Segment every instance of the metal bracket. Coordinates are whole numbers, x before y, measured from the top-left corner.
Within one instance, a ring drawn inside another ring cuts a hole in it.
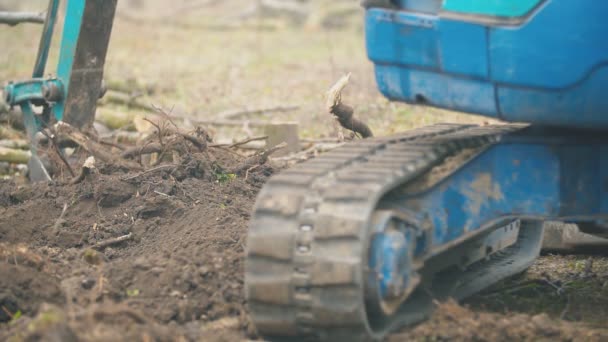
[[[25,81],[15,83],[11,82],[4,89],[6,103],[10,106],[20,105],[27,102],[37,105],[49,104],[55,102],[62,101],[64,92],[63,84],[59,79],[53,78],[48,79],[36,78]]]

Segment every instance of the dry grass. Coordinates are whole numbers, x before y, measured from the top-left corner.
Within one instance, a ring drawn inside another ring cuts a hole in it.
[[[482,118],[388,102],[377,92],[371,63],[366,58],[361,11],[351,17],[348,26],[339,30],[331,30],[308,26],[301,28],[290,26],[279,18],[249,20],[238,28],[219,29],[236,23],[232,18],[242,10],[244,2],[232,0],[169,17],[164,16],[163,1],[146,1],[144,11],[128,8],[129,2],[122,2],[115,22],[106,67],[106,80],[112,82],[133,82],[155,86],[157,93],[141,100],[168,108],[181,115],[209,118],[224,110],[245,107],[262,107],[280,104],[296,104],[301,106],[298,111],[257,117],[258,119],[293,120],[301,122],[301,135],[305,137],[320,137],[333,135],[334,125],[324,106],[324,93],[339,77],[348,72],[353,74],[351,83],[344,93],[344,101],[355,108],[357,115],[369,123],[376,135],[383,135],[438,122],[482,122]],[[0,82],[28,77],[33,64],[40,27],[32,25],[20,25],[16,27],[0,27],[0,44],[3,48],[0,58]],[[31,0],[20,4],[33,9],[44,7],[43,2]],[[219,133],[224,136],[243,135],[239,128],[231,131],[222,128]],[[56,48],[51,56],[48,72],[53,72],[57,57]],[[114,111],[128,111],[128,108],[114,107]],[[59,37],[55,37],[54,46],[58,46]]]

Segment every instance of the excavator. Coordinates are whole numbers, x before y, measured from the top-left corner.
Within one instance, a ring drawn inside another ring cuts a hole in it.
[[[608,86],[608,2],[587,0],[364,0],[366,45],[380,91],[390,100],[477,114],[504,122],[490,125],[439,124],[384,137],[357,140],[274,175],[258,194],[247,236],[245,290],[251,317],[259,333],[268,340],[357,341],[382,340],[395,330],[422,321],[431,314],[438,300],[466,298],[501,280],[526,270],[539,255],[543,234],[543,222],[549,220],[577,224],[582,231],[599,236],[608,236],[608,96],[604,93]],[[31,80],[11,83],[4,90],[7,104],[21,108],[33,150],[30,171],[45,179],[44,165],[36,158],[35,135],[49,122],[63,120],[79,128],[93,122],[97,98],[103,94],[103,68],[117,0],[68,0],[56,76],[43,77],[59,0],[50,0],[36,65]]]

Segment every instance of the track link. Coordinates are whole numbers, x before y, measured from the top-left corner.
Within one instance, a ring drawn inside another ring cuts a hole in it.
[[[258,196],[248,235],[245,278],[246,294],[253,320],[261,334],[269,338],[295,338],[332,341],[378,340],[385,336],[391,325],[386,323],[386,328],[371,328],[365,306],[364,290],[367,269],[368,225],[371,216],[380,198],[390,190],[413,180],[450,156],[466,148],[481,148],[497,142],[503,134],[522,128],[520,125],[478,126],[445,124],[432,126],[393,137],[358,141],[291,168],[270,179]]]

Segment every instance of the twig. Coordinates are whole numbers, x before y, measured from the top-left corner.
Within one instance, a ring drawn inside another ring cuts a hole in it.
[[[114,141],[120,142],[124,142],[129,144],[136,143],[147,136],[139,132],[133,132],[117,130],[107,134],[105,134],[100,137],[102,139],[101,143],[106,144],[108,143],[104,139],[110,139]],[[124,150],[124,146],[122,149]]]
[[[170,112],[168,112],[162,108],[152,104],[152,107],[166,120],[173,125],[174,129],[168,129],[165,125],[161,125],[161,123],[155,123],[147,118],[144,119],[153,125],[157,129],[158,133],[159,141],[161,146],[165,151],[165,144],[163,143],[162,136],[174,134],[180,136],[186,140],[190,142],[201,151],[205,150],[207,147],[207,142],[187,133],[182,132],[172,119]]]
[[[133,236],[131,232],[129,234],[114,238],[112,238],[105,240],[99,242],[92,246],[90,247],[93,249],[103,249],[109,246],[123,242],[129,240],[134,237]]]
[[[190,142],[201,151],[205,150],[207,146],[207,142],[189,134],[178,131],[175,133],[182,137],[186,140]]]
[[[147,118],[144,118],[144,120],[148,122],[154,126],[156,128],[157,132],[158,138],[161,148],[164,147],[163,139],[162,139],[165,132],[164,131],[161,127],[159,123],[156,123]]]
[[[162,165],[145,171],[135,175],[129,177],[123,178],[120,179],[124,181],[134,179],[138,177],[142,176],[146,174],[152,173],[166,168],[174,168],[178,166],[174,164],[169,164],[167,165]]]
[[[95,159],[92,155],[85,160],[85,161],[81,169],[81,171],[79,175],[70,181],[70,184],[76,184],[82,182],[95,168]]]
[[[300,141],[303,143],[342,143],[336,138],[322,138],[314,139],[304,138],[300,138]]]
[[[123,146],[119,144],[107,141],[101,140],[100,139],[99,143],[104,145],[120,149],[120,150],[124,150],[127,149]]]
[[[564,290],[564,288],[560,286],[559,286],[554,283],[549,279],[547,278],[545,278],[541,280],[555,289],[557,294],[559,295],[563,294]]]
[[[168,113],[162,108],[153,104],[151,106],[159,113],[163,115],[165,119],[166,119],[177,129],[178,129],[177,125],[174,123],[171,117],[170,113],[171,113],[173,109]]]
[[[66,136],[75,142],[85,150],[103,162],[116,165],[130,169],[136,170],[140,170],[143,168],[134,162],[119,158],[107,151],[98,143],[94,141],[72,126],[62,121],[60,121],[54,125],[54,129],[57,133],[57,134]]]
[[[1,306],[2,309],[12,320],[14,316],[14,314],[9,311],[5,306]]]
[[[68,208],[68,204],[66,203],[64,203],[62,211],[60,215],[55,222],[54,227],[53,225],[53,230],[57,230],[61,224],[63,220],[63,218]]]
[[[257,141],[264,140],[268,138],[268,136],[260,136],[256,137],[250,137],[240,141],[235,142],[231,144],[223,143],[210,144],[209,147],[223,147],[232,148],[246,144],[253,141]]]
[[[243,155],[227,147],[223,146],[218,146],[215,148],[221,149],[236,156],[241,157],[241,158],[244,157]]]
[[[161,144],[157,143],[150,143],[150,144],[128,148],[121,153],[121,158],[131,158],[145,154],[158,153],[163,151]]]
[[[341,97],[343,89],[347,86],[350,80],[351,74],[352,73],[348,73],[348,74],[339,79],[329,90],[327,93],[327,100],[326,105],[328,109],[330,109],[337,105],[341,103]]]
[[[275,152],[286,147],[288,145],[284,142],[280,144],[271,148],[265,150],[249,158],[244,162],[240,165],[232,169],[231,173],[235,174],[239,174],[257,165],[261,165],[265,163],[270,155]]]
[[[259,167],[260,167],[260,164],[256,165],[246,170],[245,176],[245,180],[247,180],[250,172]]]

